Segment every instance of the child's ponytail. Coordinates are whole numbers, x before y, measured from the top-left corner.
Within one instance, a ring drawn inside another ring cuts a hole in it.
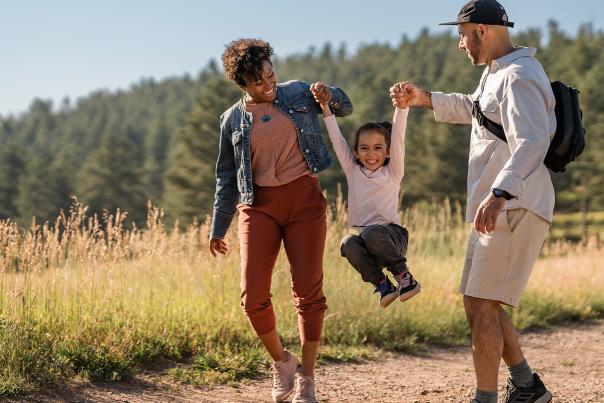
[[[390,138],[392,130],[392,123],[387,121],[385,122],[383,122],[377,123],[382,126],[386,129],[387,133],[387,137],[386,138],[388,146],[390,146]]]

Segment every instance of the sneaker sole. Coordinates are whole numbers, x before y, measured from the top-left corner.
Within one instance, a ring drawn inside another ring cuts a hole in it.
[[[286,399],[295,389],[295,385],[290,391],[280,396],[276,397],[273,396],[273,402],[275,402],[277,403],[286,401]]]
[[[403,302],[407,300],[420,293],[421,289],[421,285],[418,283],[416,288],[404,294],[400,295],[399,299],[402,303]]]
[[[552,401],[553,395],[548,391],[546,391],[546,392],[543,396],[536,400],[535,399],[535,403],[548,403]]]
[[[380,300],[380,305],[384,308],[388,307],[391,304],[395,301],[398,297],[396,293],[392,293],[388,295]]]

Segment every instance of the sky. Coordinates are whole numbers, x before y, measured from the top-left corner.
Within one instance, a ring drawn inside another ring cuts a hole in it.
[[[160,79],[188,74],[194,77],[212,60],[218,61],[226,43],[242,37],[255,37],[270,41],[278,57],[306,51],[312,46],[320,47],[327,41],[336,46],[345,43],[349,52],[354,53],[362,44],[381,43],[398,44],[404,34],[413,39],[424,26],[434,33],[452,31],[456,28],[438,26],[439,22],[454,20],[464,1],[450,0],[364,0],[307,0],[303,1],[273,0],[232,0],[226,1],[160,0],[0,0],[0,116],[17,115],[27,110],[33,98],[51,99],[57,106],[65,96],[73,101],[98,89],[111,90],[126,89],[142,78]],[[598,30],[604,29],[604,14],[600,0],[500,0],[518,31],[530,27],[545,28],[548,20],[555,19],[564,31],[574,34],[581,23],[590,23]]]

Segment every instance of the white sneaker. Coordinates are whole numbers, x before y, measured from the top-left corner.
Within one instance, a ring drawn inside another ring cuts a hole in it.
[[[296,383],[294,396],[291,403],[317,403],[315,395],[315,386],[314,377],[310,376],[305,376],[299,373],[296,376]]]
[[[274,402],[282,402],[294,389],[294,381],[298,363],[296,357],[288,351],[285,351],[285,357],[284,361],[280,361],[274,362],[271,366],[273,376],[272,397]]]

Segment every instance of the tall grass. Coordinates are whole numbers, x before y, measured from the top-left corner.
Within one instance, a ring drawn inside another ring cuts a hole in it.
[[[9,221],[0,221],[0,396],[21,394],[57,385],[72,377],[91,379],[119,379],[129,376],[136,367],[163,357],[191,365],[173,368],[170,375],[189,383],[228,382],[253,376],[267,361],[239,306],[239,260],[236,233],[228,233],[229,254],[214,259],[207,250],[208,223],[195,224],[181,232],[177,227],[166,229],[162,223],[162,211],[150,205],[146,228],[124,228],[125,214],[120,212],[100,218],[86,216],[86,207],[75,201],[70,213],[62,214],[52,226],[34,224],[26,231]],[[323,359],[348,359],[369,354],[377,348],[413,351],[427,343],[458,344],[467,341],[467,330],[460,297],[457,290],[468,230],[459,207],[445,203],[407,209],[401,215],[410,232],[409,264],[423,286],[421,295],[383,311],[369,287],[339,255],[339,240],[347,232],[342,198],[330,208],[325,264],[325,289],[329,307],[325,322]],[[519,309],[513,313],[515,322],[521,327],[596,317],[604,313],[604,251],[590,243],[579,247],[558,243],[546,246]],[[288,263],[284,253],[280,253],[273,279],[273,300],[280,334],[291,349],[297,344],[297,318],[292,306]]]

